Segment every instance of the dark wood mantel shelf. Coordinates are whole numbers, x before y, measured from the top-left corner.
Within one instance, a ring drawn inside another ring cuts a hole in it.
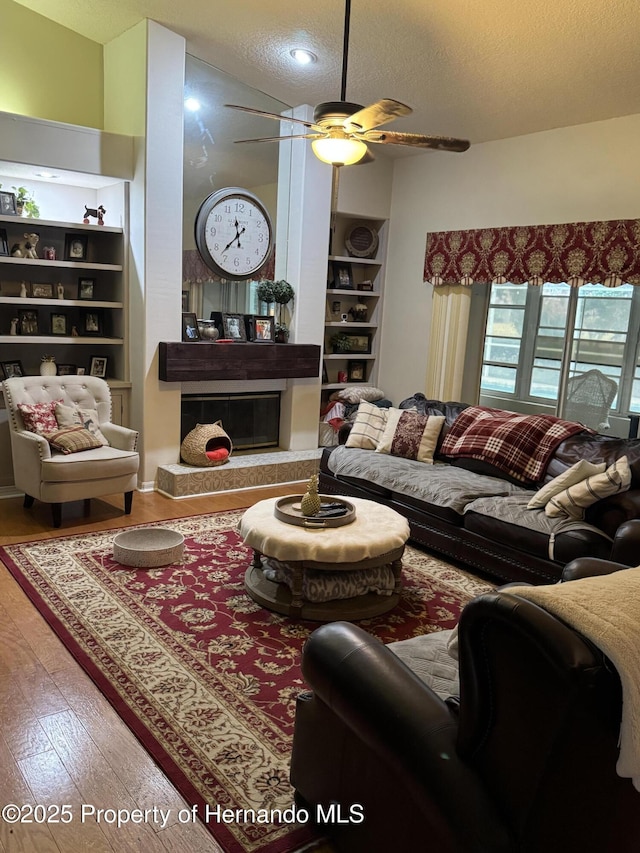
[[[220,380],[240,380],[320,377],[320,346],[311,344],[279,344],[243,343],[221,344],[213,342],[159,342],[159,379],[168,382]]]

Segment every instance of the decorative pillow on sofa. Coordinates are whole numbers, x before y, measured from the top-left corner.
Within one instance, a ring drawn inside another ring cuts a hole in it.
[[[95,438],[99,440],[101,445],[108,445],[108,441],[103,434],[100,429],[97,411],[94,409],[88,409],[75,406],[68,406],[58,403],[55,409],[55,415],[58,427],[62,428],[80,425],[91,433]]]
[[[383,433],[387,420],[388,409],[382,409],[366,401],[362,401],[359,405],[354,421],[345,444],[347,447],[371,450],[376,450]]]
[[[40,435],[58,429],[58,424],[55,415],[55,407],[60,401],[45,402],[32,404],[18,404],[17,407],[21,415],[26,430]]]
[[[388,412],[387,422],[376,450],[378,452],[415,460],[429,464],[433,464],[433,456],[441,430],[445,420],[444,416],[436,416],[422,415],[405,410],[390,408]]]
[[[631,473],[627,457],[621,457],[602,473],[595,474],[580,482],[573,485],[552,497],[545,507],[545,515],[552,517],[566,516],[578,520],[584,518],[585,509],[600,500],[611,495],[623,492],[629,489],[631,480]]]
[[[596,464],[584,459],[582,459],[553,479],[536,492],[526,506],[530,509],[541,508],[545,506],[551,498],[573,485],[578,483],[590,476],[604,472],[607,466],[605,462]]]
[[[373,386],[351,386],[332,393],[329,399],[332,401],[340,401],[346,403],[357,404],[363,401],[372,402],[383,399],[385,395],[383,391]]]
[[[68,454],[103,447],[102,442],[88,430],[81,426],[75,426],[67,427],[51,432],[44,434],[51,447],[62,452],[64,454]]]

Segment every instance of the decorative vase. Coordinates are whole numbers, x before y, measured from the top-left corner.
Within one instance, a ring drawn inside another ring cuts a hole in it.
[[[46,360],[41,362],[40,367],[40,374],[43,376],[55,376],[57,373],[57,366],[55,360]]]

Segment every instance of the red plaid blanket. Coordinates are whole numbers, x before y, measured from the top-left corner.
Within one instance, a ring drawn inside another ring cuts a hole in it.
[[[473,405],[462,411],[455,420],[444,440],[440,452],[442,456],[474,458],[488,462],[518,480],[534,483],[540,481],[557,446],[568,437],[585,429],[583,425],[562,420],[551,415],[523,415],[511,412]]]

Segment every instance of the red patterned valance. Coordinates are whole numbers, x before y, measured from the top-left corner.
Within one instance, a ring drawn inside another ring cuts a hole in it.
[[[540,285],[546,282],[565,282],[573,286],[589,283],[598,283],[613,287],[626,283],[640,286],[640,219],[607,221],[439,232],[428,233],[423,280],[436,286],[458,284],[469,286],[475,283],[510,283]]]
[[[216,274],[204,263],[199,253],[196,249],[191,249],[187,250],[183,250],[183,283],[201,283],[209,281],[227,281]],[[259,271],[254,275],[255,280],[273,280],[275,271],[275,249],[267,261]]]

